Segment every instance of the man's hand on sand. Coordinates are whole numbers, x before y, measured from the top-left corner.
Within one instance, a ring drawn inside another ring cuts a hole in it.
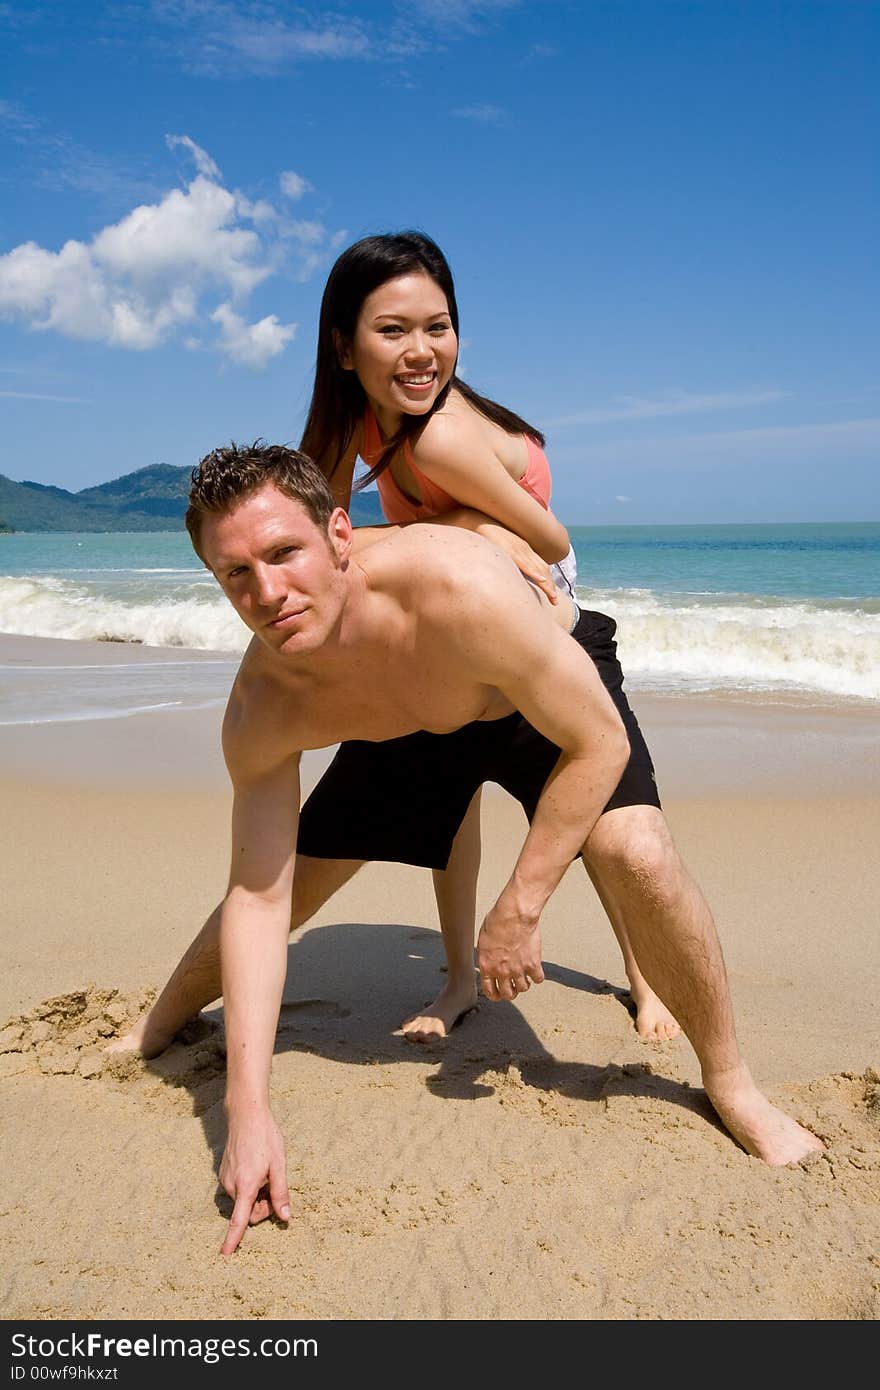
[[[541,961],[541,938],[537,923],[527,925],[521,916],[504,907],[499,901],[486,916],[480,931],[477,948],[477,962],[484,997],[494,1001],[515,999],[533,985],[545,981]]]
[[[219,1253],[229,1256],[236,1250],[248,1226],[264,1220],[273,1213],[285,1223],[290,1217],[285,1148],[282,1136],[271,1114],[267,1112],[244,1123],[230,1118],[228,1137],[219,1173],[221,1185],[235,1203],[226,1237]]]

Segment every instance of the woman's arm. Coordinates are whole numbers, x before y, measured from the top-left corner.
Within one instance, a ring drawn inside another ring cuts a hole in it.
[[[350,510],[354,471],[361,444],[361,427],[358,426],[341,460],[328,481],[337,505],[348,511]],[[400,528],[396,525],[390,523],[378,524],[354,527],[352,553],[356,554]],[[318,463],[326,477],[330,466],[329,461],[323,460]]]
[[[558,520],[515,481],[495,454],[478,422],[445,414],[432,417],[414,447],[413,455],[417,468],[464,507],[483,513],[520,537],[549,564],[560,561],[568,552],[570,543],[567,531]]]
[[[361,437],[361,429],[359,425],[355,430],[347,448],[331,476],[330,471],[332,460],[328,458],[321,458],[316,461],[327,479],[337,505],[347,510],[350,505],[354,470],[360,447]]]

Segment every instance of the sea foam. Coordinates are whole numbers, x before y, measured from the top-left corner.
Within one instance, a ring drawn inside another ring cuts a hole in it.
[[[774,692],[865,701],[880,701],[880,605],[874,600],[799,600],[732,594],[661,594],[647,589],[580,589],[581,606],[607,612],[617,620],[619,654],[631,689],[666,691]],[[242,654],[250,635],[225,599],[212,588],[192,582],[175,593],[162,592],[148,601],[127,601],[103,595],[87,584],[51,575],[0,577],[0,631],[23,635],[75,639],[105,639]]]
[[[609,613],[618,621],[618,653],[630,687],[648,690],[779,692],[874,701],[880,699],[880,614],[866,610],[877,605],[839,600],[823,603],[732,595],[659,595],[643,590],[589,590],[578,590],[581,606]]]
[[[163,647],[181,647],[242,653],[251,635],[224,598],[209,592],[203,597],[163,597],[148,603],[128,603],[98,595],[88,587],[57,576],[0,577],[0,631],[20,635],[86,640],[119,640]]]

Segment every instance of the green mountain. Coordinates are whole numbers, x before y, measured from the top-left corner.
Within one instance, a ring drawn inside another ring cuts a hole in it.
[[[103,484],[83,490],[75,495],[78,502],[127,515],[132,514],[153,518],[153,529],[163,529],[162,522],[171,522],[170,529],[177,529],[183,522],[190,482],[190,469],[173,467],[165,463],[148,466]],[[127,529],[112,526],[108,529]]]
[[[0,532],[82,531],[86,532],[178,530],[183,528],[191,470],[164,464],[150,465],[103,484],[74,493],[55,487],[28,481],[16,482],[0,474]],[[356,525],[374,524],[383,520],[377,494],[373,491],[356,495],[352,500],[351,515]]]

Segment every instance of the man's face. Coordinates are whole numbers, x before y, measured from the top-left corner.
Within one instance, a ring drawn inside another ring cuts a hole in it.
[[[204,516],[199,540],[205,559],[240,618],[270,650],[293,656],[319,649],[333,631],[343,608],[346,589],[344,563],[349,554],[351,530],[347,517],[339,508],[332,514],[327,532],[316,525],[301,504],[268,483],[225,514]]]

